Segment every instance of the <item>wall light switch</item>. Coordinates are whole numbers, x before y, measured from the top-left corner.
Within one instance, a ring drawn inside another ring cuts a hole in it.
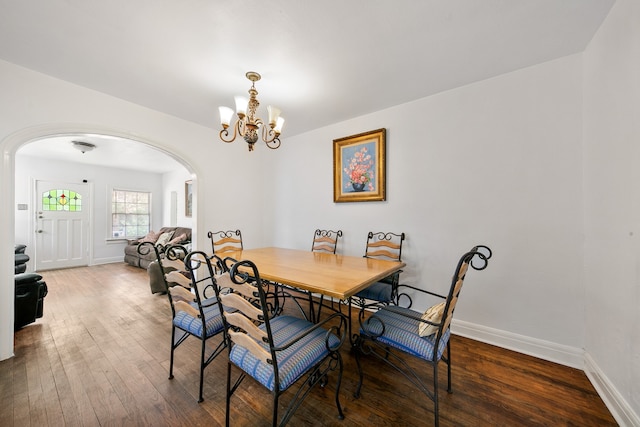
[[[17,210],[28,210],[28,204],[18,204],[17,206]]]

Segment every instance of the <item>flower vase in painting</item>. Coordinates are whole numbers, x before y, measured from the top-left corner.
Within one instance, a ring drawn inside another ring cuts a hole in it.
[[[369,154],[366,144],[361,146],[353,153],[352,157],[348,160],[344,169],[346,183],[345,184],[345,190],[352,190],[353,192],[374,191],[374,160],[371,154]]]

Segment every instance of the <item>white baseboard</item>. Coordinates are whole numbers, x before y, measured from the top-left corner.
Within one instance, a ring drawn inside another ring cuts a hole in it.
[[[124,262],[122,255],[117,257],[103,258],[94,258],[92,261],[91,265],[95,265],[108,264],[113,263]]]
[[[589,354],[585,354],[585,373],[596,390],[620,426],[630,426],[640,427],[640,415],[636,414],[627,402],[596,364]]]
[[[599,368],[591,357],[583,349],[561,345],[547,341],[520,335],[467,322],[453,319],[451,329],[452,333],[465,337],[511,350],[578,369],[583,370],[599,395],[617,422],[621,426],[640,427],[640,418]]]
[[[455,334],[532,356],[582,370],[584,370],[584,350],[579,348],[559,344],[488,327],[454,319],[453,318],[451,330]]]

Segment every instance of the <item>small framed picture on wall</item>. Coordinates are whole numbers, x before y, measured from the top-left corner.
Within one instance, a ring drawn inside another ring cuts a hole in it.
[[[188,217],[192,217],[192,201],[193,197],[192,186],[192,181],[190,180],[185,182],[185,216]]]

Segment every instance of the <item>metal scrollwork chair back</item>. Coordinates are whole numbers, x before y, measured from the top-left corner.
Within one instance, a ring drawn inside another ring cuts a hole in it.
[[[405,239],[405,233],[379,232],[368,232],[364,258],[370,258],[383,259],[393,261],[402,261],[402,246]],[[391,303],[397,303],[397,290],[401,270],[375,283],[363,290],[357,293],[353,299],[353,303],[362,308],[384,305]]]
[[[214,253],[221,257],[224,257],[226,253],[240,251],[243,249],[243,244],[242,235],[240,230],[228,230],[226,231],[209,231],[207,235],[211,241],[212,253]]]
[[[322,252],[335,254],[337,249],[338,240],[343,234],[341,230],[336,231],[330,230],[326,230],[316,229],[314,235],[311,251],[314,252]]]
[[[361,365],[363,356],[375,356],[402,374],[434,403],[435,426],[439,425],[438,390],[438,364],[441,359],[447,364],[448,393],[451,393],[450,325],[468,269],[482,270],[486,268],[492,253],[487,246],[479,245],[462,255],[457,264],[448,293],[444,295],[407,285],[400,285],[411,289],[414,294],[421,294],[439,301],[423,313],[408,308],[391,305],[385,306],[360,323],[360,330],[355,343],[356,360],[360,377],[355,396],[360,397],[364,376]],[[406,357],[416,357],[432,367],[433,383],[429,387],[423,377],[423,370],[413,369],[406,361]]]

